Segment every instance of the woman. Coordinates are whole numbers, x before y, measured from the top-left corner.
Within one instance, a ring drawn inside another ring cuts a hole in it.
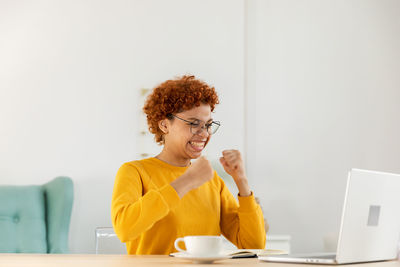
[[[202,151],[218,128],[220,124],[212,119],[211,114],[218,102],[218,97],[214,88],[192,76],[184,76],[175,80],[169,80],[156,87],[148,98],[143,109],[146,114],[150,132],[154,134],[156,142],[164,146],[161,153],[154,157],[126,163],[121,166],[117,174],[112,199],[112,220],[114,228],[120,240],[126,242],[128,254],[168,254],[176,251],[174,244],[175,238],[191,235],[218,235],[222,234],[239,248],[264,248],[266,237],[262,212],[249,188],[240,152],[236,150],[223,150],[220,161],[226,172],[232,176],[239,190],[238,203],[232,195],[206,158],[201,156]]]

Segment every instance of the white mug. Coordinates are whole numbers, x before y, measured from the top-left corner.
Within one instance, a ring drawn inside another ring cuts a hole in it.
[[[179,251],[188,253],[192,255],[201,256],[215,256],[220,254],[222,247],[222,240],[220,236],[184,236],[186,237],[176,239],[174,244],[175,248]],[[179,247],[179,242],[184,242],[186,247],[186,251]]]

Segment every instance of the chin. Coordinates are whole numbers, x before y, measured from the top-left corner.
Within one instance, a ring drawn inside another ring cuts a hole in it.
[[[198,153],[189,152],[191,153],[187,153],[190,159],[196,159],[202,156],[202,152],[196,152]]]

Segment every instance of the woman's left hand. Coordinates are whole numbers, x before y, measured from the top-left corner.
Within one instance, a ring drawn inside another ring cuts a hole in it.
[[[242,196],[247,196],[251,194],[251,192],[249,188],[245,171],[244,164],[240,151],[236,150],[224,150],[222,153],[223,157],[220,157],[220,161],[224,169],[228,174],[232,176],[239,190],[239,194]]]
[[[237,150],[224,150],[222,153],[223,157],[220,157],[220,161],[225,171],[235,179],[233,180],[242,179],[246,179],[246,177],[244,167],[244,163],[242,159],[241,153]]]

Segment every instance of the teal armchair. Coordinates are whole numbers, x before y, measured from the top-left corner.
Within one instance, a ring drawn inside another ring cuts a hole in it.
[[[12,186],[6,185],[0,186],[0,253],[68,253],[68,238],[70,219],[73,201],[73,183],[71,179],[67,177],[58,177],[43,185],[17,186]]]

